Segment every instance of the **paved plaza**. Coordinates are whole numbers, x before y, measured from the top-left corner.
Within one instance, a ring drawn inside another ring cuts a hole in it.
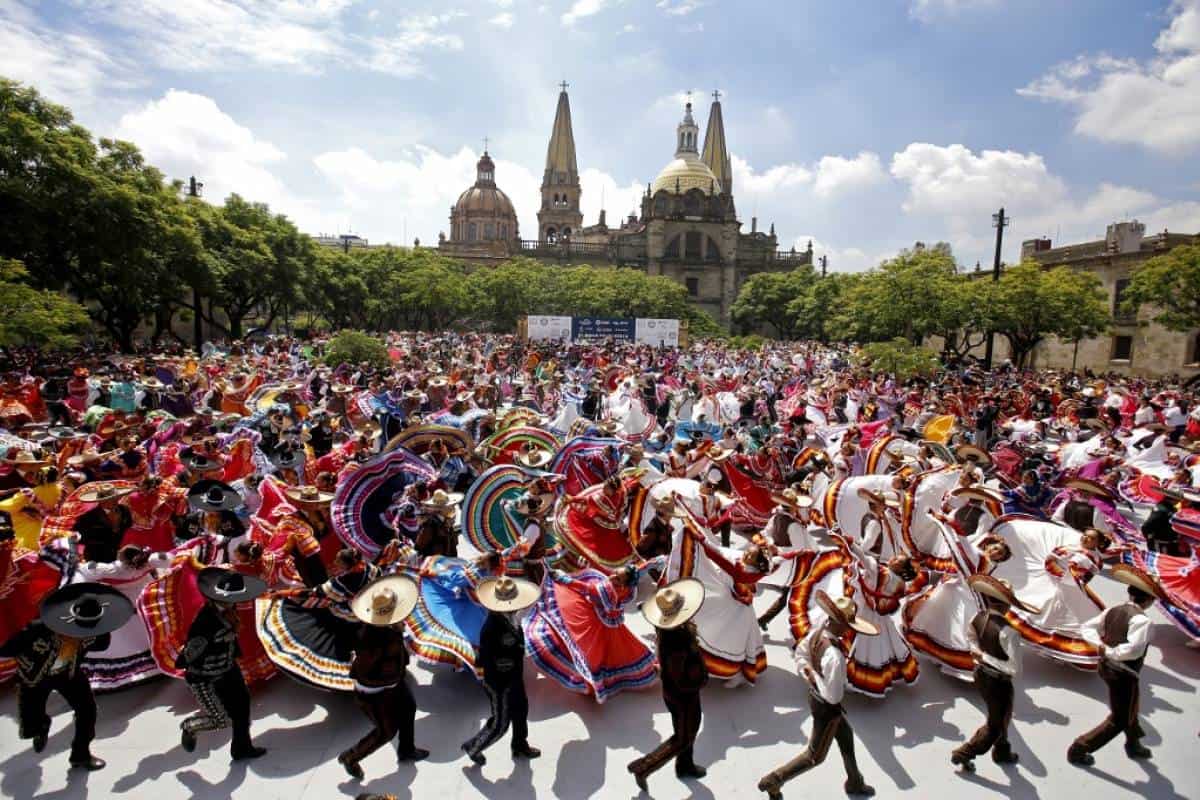
[[[657,687],[620,695],[604,705],[567,692],[527,664],[532,743],[544,751],[540,760],[513,763],[505,739],[489,751],[485,767],[472,768],[458,745],[475,732],[488,711],[483,691],[468,675],[414,666],[411,671],[419,706],[416,741],[433,753],[425,763],[397,767],[390,751],[381,750],[363,762],[367,778],[361,784],[348,778],[334,758],[367,729],[351,699],[313,690],[280,676],[254,695],[254,735],[271,752],[253,763],[229,764],[228,733],[202,736],[195,754],[180,749],[178,723],[194,706],[184,683],[169,679],[99,697],[100,718],[94,750],[109,766],[96,774],[65,770],[70,737],[69,715],[56,695],[50,706],[55,722],[46,752],[40,756],[17,738],[16,692],[9,686],[0,694],[0,796],[17,799],[66,800],[77,798],[236,798],[240,800],[330,800],[371,790],[424,800],[460,798],[636,798],[640,794],[625,764],[654,747],[670,729]],[[970,685],[944,676],[925,661],[917,685],[897,688],[882,702],[848,692],[846,706],[855,730],[860,765],[881,798],[1053,797],[1074,800],[1141,796],[1155,800],[1193,800],[1200,797],[1200,773],[1195,766],[1200,728],[1200,652],[1185,646],[1186,639],[1155,609],[1151,649],[1143,672],[1142,707],[1152,762],[1127,760],[1118,741],[1098,754],[1096,767],[1082,770],[1065,762],[1069,740],[1104,717],[1104,687],[1097,677],[1025,653],[1016,706],[1013,743],[1022,760],[1015,768],[1003,768],[982,757],[975,775],[962,775],[949,765],[949,752],[982,722],[981,704]],[[767,647],[769,667],[756,686],[726,689],[714,680],[703,696],[705,715],[696,750],[697,761],[710,769],[704,781],[678,782],[669,766],[650,778],[650,795],[657,799],[766,797],[754,789],[759,777],[803,748],[810,725],[805,685],[795,674],[782,615],[770,627]],[[835,749],[825,764],[785,786],[785,798],[842,797],[843,769]],[[1121,598],[1121,587],[1100,576],[1093,584],[1108,603]],[[651,635],[639,614],[629,618],[638,635]],[[768,587],[755,601],[761,611],[776,596]]]

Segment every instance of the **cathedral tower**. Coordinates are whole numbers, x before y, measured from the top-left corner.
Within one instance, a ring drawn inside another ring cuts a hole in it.
[[[702,159],[717,178],[719,191],[732,197],[732,170],[726,142],[719,92],[714,91],[703,148]]]
[[[561,86],[552,132],[548,147],[543,182],[541,188],[541,206],[538,212],[539,240],[543,242],[555,242],[575,234],[582,228],[582,214],[580,210],[581,189],[579,179],[567,87],[565,81]]]

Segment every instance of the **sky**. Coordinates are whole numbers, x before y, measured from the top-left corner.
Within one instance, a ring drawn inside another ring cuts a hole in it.
[[[675,129],[690,91],[703,130],[713,90],[720,90],[734,173],[735,200],[743,228],[775,226],[782,248],[813,246],[835,272],[868,269],[917,241],[948,241],[963,268],[992,262],[992,214],[1003,206],[1013,222],[1005,234],[1004,259],[1015,260],[1022,240],[1046,235],[1061,245],[1102,238],[1108,223],[1137,217],[1148,231],[1200,232],[1200,0],[789,0],[404,0],[0,0],[0,74],[33,85],[99,135],[131,140],[171,179],[197,175],[212,203],[235,192],[287,215],[309,234],[354,232],[376,243],[435,242],[459,193],[472,183],[485,136],[496,165],[496,182],[513,199],[523,236],[534,237],[542,171],[560,82],[568,81],[586,224],[594,224],[603,202],[610,224],[634,210],[645,187],[673,157]]]

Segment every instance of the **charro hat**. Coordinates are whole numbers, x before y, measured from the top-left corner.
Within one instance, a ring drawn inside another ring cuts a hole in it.
[[[1009,606],[1018,608],[1032,614],[1040,613],[1038,609],[1025,603],[1018,598],[1007,581],[983,574],[977,574],[968,577],[968,583],[972,590],[981,595],[993,598],[1002,602]]]
[[[843,626],[853,630],[860,634],[871,636],[879,634],[879,629],[873,624],[857,617],[857,605],[850,597],[840,596],[835,599],[819,588],[816,592],[816,600],[821,609],[825,611],[831,620],[834,620]]]
[[[553,454],[545,448],[539,446],[533,442],[527,442],[515,459],[520,465],[533,469],[540,469],[553,460]]]
[[[40,457],[28,450],[21,449],[16,451],[15,456],[11,449],[4,459],[6,463],[18,469],[28,469],[39,468],[47,465],[51,462],[44,457]]]
[[[231,603],[245,602],[255,598],[267,591],[267,583],[256,577],[220,567],[206,567],[200,571],[197,577],[197,586],[201,594],[206,598],[220,602]]]
[[[998,493],[984,486],[969,486],[965,487],[959,487],[951,491],[951,497],[962,497],[1000,504],[1004,504],[1004,498]]]
[[[80,491],[77,500],[87,503],[118,499],[132,492],[134,487],[128,486],[119,486],[106,482],[90,483]]]
[[[485,579],[477,586],[476,593],[479,603],[489,610],[499,612],[516,612],[532,605],[540,598],[541,590],[537,585],[524,579],[503,576]]]
[[[985,450],[973,444],[962,444],[955,448],[954,454],[959,461],[964,461],[973,462],[981,466],[990,466],[992,463],[992,459],[989,453]]]
[[[643,602],[640,606],[641,613],[650,624],[659,629],[670,629],[678,627],[689,621],[698,611],[703,604],[705,593],[704,583],[694,578],[682,578],[658,589],[649,601]]]
[[[305,485],[297,487],[289,487],[285,489],[285,495],[294,502],[310,505],[323,505],[331,502],[334,497],[333,493],[325,492],[312,485]]]
[[[206,479],[198,481],[188,490],[187,497],[189,505],[193,508],[202,511],[218,512],[225,510],[233,510],[242,504],[242,499],[238,492],[229,485],[217,480]]]
[[[1122,563],[1118,563],[1113,566],[1110,574],[1113,579],[1138,589],[1145,593],[1150,595],[1163,602],[1170,602],[1166,592],[1159,581],[1153,576],[1138,567]]]
[[[407,576],[393,575],[376,580],[357,594],[351,601],[351,610],[358,619],[370,625],[383,626],[391,625],[402,621],[412,612],[416,605],[419,593],[416,582]]]
[[[1103,485],[1093,480],[1082,478],[1073,478],[1065,483],[1066,488],[1074,490],[1108,500],[1114,500],[1113,492]]]
[[[436,489],[430,499],[421,503],[422,508],[427,511],[441,514],[447,516],[454,516],[457,509],[463,498],[463,494],[447,492],[441,489]]]
[[[98,637],[118,630],[134,615],[133,603],[116,589],[104,584],[92,582],[82,582],[67,585],[53,592],[43,600],[40,609],[40,620],[50,630],[60,635],[76,638]]]

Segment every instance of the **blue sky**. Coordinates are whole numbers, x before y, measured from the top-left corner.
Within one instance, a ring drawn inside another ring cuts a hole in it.
[[[835,270],[864,269],[917,240],[949,240],[962,264],[991,260],[990,214],[1003,204],[1014,220],[1004,253],[1012,258],[1021,239],[1045,234],[1063,243],[1100,237],[1107,223],[1136,216],[1151,230],[1200,231],[1200,0],[861,0],[857,2],[681,0],[470,0],[459,2],[332,0],[0,0],[0,73],[33,84],[99,134],[132,139],[171,177],[200,176],[213,202],[232,192],[269,203],[312,233],[354,230],[374,241],[434,242],[458,193],[472,182],[483,137],[488,136],[500,186],[514,199],[525,236],[533,234],[538,191],[559,80],[569,81],[586,222],[594,222],[603,198],[611,220],[632,210],[639,192],[670,158],[685,92],[692,89],[703,127],[713,88],[721,89],[740,217],[747,231],[755,213],[763,229],[773,221],[784,247],[812,241]]]

